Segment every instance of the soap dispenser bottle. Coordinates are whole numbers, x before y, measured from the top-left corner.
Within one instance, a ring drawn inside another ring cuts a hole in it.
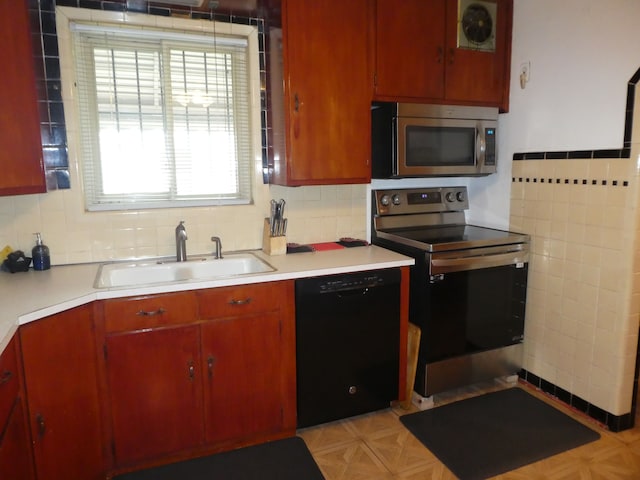
[[[36,245],[32,248],[33,269],[39,271],[48,270],[50,267],[50,255],[49,248],[43,244],[41,234],[39,233],[35,233],[36,237]]]

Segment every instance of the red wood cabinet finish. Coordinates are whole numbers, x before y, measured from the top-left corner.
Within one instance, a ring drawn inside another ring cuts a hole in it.
[[[513,0],[497,0],[496,45],[495,52],[476,51],[457,47],[458,0],[404,0],[400,2],[393,0],[376,0],[376,37],[375,98],[380,100],[431,103],[471,104],[497,106],[503,111],[508,111],[511,44],[511,31],[513,8]]]
[[[109,425],[106,442],[113,440],[112,472],[116,473],[276,438],[293,435],[295,431],[295,339],[293,281],[232,287],[225,287],[166,295],[156,295],[103,301],[97,325],[98,344],[104,344],[104,362],[105,420]],[[147,315],[136,315],[142,309]]]
[[[282,43],[283,79],[272,79],[272,89],[284,88],[284,111],[282,116],[276,109],[282,108],[277,96],[273,97],[275,123],[284,122],[284,147],[275,141],[274,167],[272,183],[290,186],[328,184],[364,183],[370,182],[370,112],[372,72],[369,59],[369,0],[324,0],[314,1],[282,0]],[[279,29],[271,37],[272,49],[280,45]],[[276,61],[277,54],[272,52],[272,62]]]
[[[19,369],[17,345],[17,340],[14,336],[0,357],[0,478],[9,479],[32,480],[34,474],[33,469],[32,452],[29,440],[23,398],[20,386],[20,378],[21,373]]]
[[[31,435],[33,444],[37,478],[42,479],[69,479],[74,478],[88,480],[104,478],[105,466],[102,443],[102,431],[97,380],[97,355],[93,325],[93,308],[91,304],[79,307],[21,326],[20,334]]]
[[[31,449],[29,447],[28,435],[25,427],[24,416],[24,406],[21,398],[16,398],[12,409],[11,414],[8,418],[4,431],[0,432],[0,478],[9,479],[29,480],[33,478]]]
[[[254,435],[274,434],[282,431],[285,424],[283,398],[291,372],[285,368],[287,350],[282,348],[282,318],[278,311],[259,315],[221,320],[214,320],[203,325],[202,334],[203,358],[208,372],[205,383],[205,395],[208,407],[205,411],[206,437],[208,442],[212,443],[249,438]]]
[[[106,338],[107,368],[115,458],[116,464],[122,466],[200,446],[203,440],[202,405],[199,341],[199,326],[160,328],[147,331],[143,330],[110,335]]]
[[[375,93],[377,97],[443,98],[444,94],[444,70],[445,4],[443,0],[428,1],[422,0],[404,0],[400,2],[392,0],[376,0],[376,80]]]
[[[27,0],[20,0],[16,2],[3,2],[0,17],[0,40],[2,47],[2,62],[5,67],[0,79],[0,142],[3,146],[0,150],[0,195],[8,195],[41,193],[46,191],[41,142],[33,53],[30,33]]]

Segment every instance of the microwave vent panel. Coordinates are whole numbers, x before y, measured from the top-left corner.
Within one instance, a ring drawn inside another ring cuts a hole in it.
[[[495,37],[497,17],[497,7],[495,2],[474,0],[459,0],[458,23],[458,48],[460,48],[490,52],[495,52]]]

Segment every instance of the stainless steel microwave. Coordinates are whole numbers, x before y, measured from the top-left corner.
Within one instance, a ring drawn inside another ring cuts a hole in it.
[[[495,173],[497,165],[497,130],[498,108],[487,107],[434,105],[381,102],[374,102],[371,109],[372,121],[372,178],[430,177],[437,176],[482,176]]]

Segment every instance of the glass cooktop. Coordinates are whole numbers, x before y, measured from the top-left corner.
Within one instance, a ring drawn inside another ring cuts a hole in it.
[[[435,251],[464,248],[473,248],[483,246],[502,245],[523,242],[525,236],[513,232],[471,225],[448,225],[444,226],[413,227],[389,229],[384,232],[387,239],[413,245],[431,251]]]

